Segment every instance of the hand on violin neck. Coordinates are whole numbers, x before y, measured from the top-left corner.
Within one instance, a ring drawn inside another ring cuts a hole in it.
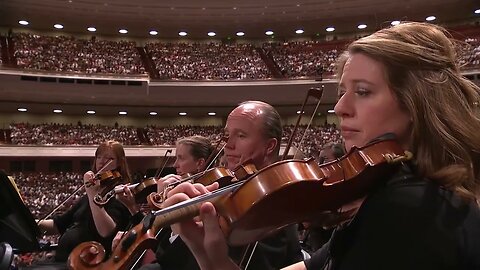
[[[122,190],[123,188],[123,191],[116,194],[116,199],[120,201],[129,211],[132,215],[136,214],[140,209],[136,202],[135,203],[135,198],[130,189],[127,185],[123,185]]]
[[[168,186],[180,181],[181,177],[178,175],[170,174],[161,178],[157,181],[157,192],[159,193],[163,193],[167,186]]]
[[[93,189],[91,188],[95,186],[98,184],[95,175],[92,171],[88,171],[84,174],[83,179],[83,181],[86,189],[87,191]]]

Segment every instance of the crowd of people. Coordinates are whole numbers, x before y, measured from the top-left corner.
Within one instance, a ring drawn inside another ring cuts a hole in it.
[[[19,145],[97,145],[109,139],[114,139],[126,145],[137,145],[141,144],[140,140],[137,134],[137,129],[133,127],[95,125],[85,125],[80,123],[74,124],[40,124],[18,123],[10,124],[11,138],[12,144]]]
[[[304,41],[302,42],[268,43],[264,44],[263,47],[267,54],[272,56],[274,60],[278,65],[282,74],[287,78],[310,77],[318,77],[323,75],[323,73],[331,75],[335,70],[335,64],[339,53],[337,49],[324,49],[321,47],[322,43],[315,41]]]
[[[23,199],[26,205],[36,219],[42,218],[50,211],[61,203],[82,184],[82,175],[78,173],[71,173],[67,172],[53,173],[36,172],[26,173],[19,172],[12,174],[19,189]],[[72,205],[74,201],[84,194],[80,192],[76,197],[70,199],[63,207],[59,209],[59,213],[68,208]]]
[[[462,52],[459,58],[460,64],[461,65],[466,68],[471,68],[480,66],[480,36],[476,37],[466,38],[465,41],[464,45],[462,49]]]
[[[18,67],[22,68],[31,69],[64,72],[75,72],[91,74],[102,73],[107,73],[127,75],[132,74],[142,74],[146,73],[139,54],[136,48],[135,42],[125,41],[116,41],[98,40],[94,38],[89,40],[79,39],[69,36],[41,36],[33,34],[21,33],[16,33],[14,37],[15,51],[14,55],[16,59]]]
[[[270,73],[268,69],[253,45],[249,44],[195,43],[150,43],[146,46],[159,73],[160,78],[165,79],[198,80],[214,80],[263,79],[271,77]]]
[[[17,145],[96,145],[106,140],[114,139],[120,142],[124,145],[140,145],[145,144],[159,146],[173,146],[178,138],[199,135],[206,137],[217,143],[223,136],[223,128],[220,126],[189,126],[185,125],[166,127],[152,126],[148,126],[142,129],[145,133],[147,141],[143,144],[138,135],[138,128],[132,127],[117,126],[73,124],[43,124],[13,123],[10,125],[11,135],[11,143]],[[305,126],[300,126],[295,138],[293,145],[298,147],[301,152],[307,157],[318,157],[322,145],[328,142],[332,142],[336,143],[341,142],[340,131],[333,123],[320,126],[312,126],[305,132]],[[293,128],[291,125],[286,125],[283,130],[282,143],[287,143]],[[306,134],[302,142],[300,142],[304,133]]]
[[[21,197],[25,204],[32,214],[35,219],[42,219],[58,206],[60,206],[54,214],[61,214],[71,207],[86,192],[82,190],[68,200],[64,201],[79,187],[83,185],[82,174],[78,173],[68,172],[49,173],[43,172],[14,172],[12,175],[19,190]],[[16,256],[14,264],[19,267],[29,266],[29,265],[52,260],[53,256],[51,252],[47,251],[42,252],[24,253]],[[42,235],[38,241],[45,245],[55,245],[58,241],[58,235]],[[65,202],[62,207],[59,204]]]
[[[167,43],[161,42],[147,43],[145,47],[148,56],[152,60],[160,79],[189,80],[258,80],[272,78],[272,73],[259,53],[264,53],[266,57],[274,60],[274,68],[278,67],[282,75],[287,78],[314,77],[333,74],[339,53],[346,45],[340,42],[336,45],[318,41],[293,41],[291,42],[270,42],[259,45],[257,50],[256,45],[247,43]],[[24,33],[15,33],[14,37],[15,51],[14,55],[19,68],[66,72],[126,74],[146,74],[145,66],[133,41],[109,41],[93,38],[89,40],[85,40],[67,36],[42,36]],[[478,37],[468,37],[464,41],[463,49],[459,59],[465,68],[479,67],[480,63],[480,42]]]
[[[164,127],[154,126],[147,126],[147,137],[149,138],[149,142],[153,145],[164,146],[170,146],[174,145],[178,138],[186,137],[196,135],[200,135],[208,138],[213,141],[217,141],[222,138],[223,132],[223,128],[220,126],[186,126],[183,125],[179,126]]]

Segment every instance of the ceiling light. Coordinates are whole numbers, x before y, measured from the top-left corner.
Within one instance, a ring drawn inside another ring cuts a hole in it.
[[[119,115],[127,115],[127,112],[125,111],[119,111]]]
[[[59,29],[63,29],[64,27],[64,26],[60,24],[56,24],[55,23],[54,28]]]
[[[88,27],[87,30],[91,32],[96,32],[96,28],[94,27]]]
[[[363,29],[367,28],[367,25],[365,24],[360,24],[356,27],[359,29]]]
[[[25,108],[18,108],[17,110],[21,112],[25,112],[28,110]]]
[[[149,114],[153,116],[157,115],[158,113],[154,111],[151,111]]]
[[[331,109],[326,112],[330,113],[334,113],[336,112],[332,109]]]
[[[208,32],[207,35],[211,37],[216,36],[216,33],[214,32]]]
[[[179,115],[184,116],[188,114],[185,112],[179,112]]]
[[[89,114],[94,114],[97,113],[93,110],[87,110],[86,113]]]
[[[155,30],[152,30],[148,33],[151,35],[156,35],[159,33]]]
[[[326,30],[327,32],[331,32],[335,31],[335,28],[333,27],[327,27]]]
[[[22,20],[18,21],[19,24],[24,25],[28,25],[29,23],[29,22],[25,20]]]
[[[54,109],[53,112],[56,113],[62,113],[62,110],[60,109]]]
[[[120,28],[119,33],[124,34],[128,33],[128,30],[124,29],[121,29]]]
[[[208,115],[210,116],[214,116],[217,114],[214,112],[208,112]]]
[[[393,26],[401,24],[400,23],[400,21],[396,20],[392,21],[391,24]]]
[[[187,36],[187,32],[183,31],[182,31],[177,34],[180,36]]]
[[[240,31],[241,32],[237,32],[236,35],[240,37],[245,35],[245,33]]]
[[[270,35],[269,36],[274,34],[274,32],[270,30],[269,30],[265,32],[266,35]]]
[[[428,16],[428,18],[427,16],[425,20],[428,21],[433,21],[437,18],[434,16]]]
[[[480,9],[478,9],[473,12],[476,14],[480,14]]]
[[[303,29],[299,29],[294,32],[297,34],[303,34],[304,32],[304,30]]]
[[[300,113],[304,114],[305,112],[303,110],[303,112],[299,110],[300,111],[295,112],[298,114],[302,114]]]

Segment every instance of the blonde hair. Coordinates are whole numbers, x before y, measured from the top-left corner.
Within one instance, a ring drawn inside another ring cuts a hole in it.
[[[480,88],[461,75],[457,61],[456,44],[444,28],[426,23],[404,23],[393,27],[383,29],[371,35],[355,41],[348,46],[347,53],[339,59],[338,74],[342,74],[345,62],[350,54],[360,53],[368,56],[383,64],[387,83],[399,102],[400,106],[408,112],[412,120],[412,135],[410,149],[415,154],[415,161],[420,175],[438,183],[454,191],[463,197],[472,199],[479,198],[480,124],[478,103],[480,99]]]
[[[100,144],[96,150],[95,155],[95,161],[93,162],[92,169],[93,172],[97,172],[100,168],[96,168],[96,160],[100,154],[102,154],[108,150],[106,149],[111,149],[118,163],[118,167],[117,169],[120,173],[122,177],[122,183],[131,183],[131,177],[128,166],[124,149],[121,143],[113,140],[110,140]]]
[[[213,147],[209,139],[205,137],[197,135],[192,136],[179,139],[176,143],[177,145],[181,144],[190,146],[190,153],[196,161],[201,158],[203,158],[207,163],[207,160],[210,156],[213,150]]]

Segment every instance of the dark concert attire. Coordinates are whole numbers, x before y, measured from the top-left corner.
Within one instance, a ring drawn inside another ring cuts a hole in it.
[[[412,166],[403,165],[396,174],[371,193],[363,203],[354,219],[347,225],[336,230],[328,243],[313,255],[311,259],[305,262],[308,270],[331,269],[433,269],[438,270],[445,269],[480,269],[480,214],[479,207],[474,203],[469,203],[431,181],[417,177]]]
[[[272,269],[279,269],[302,260],[303,258],[300,248],[297,233],[295,227],[289,227],[282,230],[278,233],[259,242],[255,248],[251,260],[248,265],[247,269],[253,270]],[[157,262],[153,264],[143,266],[140,270],[191,270],[200,269],[195,258],[183,241],[178,237],[170,244],[171,229],[165,227],[158,237],[159,241],[159,247],[157,248],[156,255]],[[229,252],[232,259],[239,264],[242,262],[242,268],[244,268],[255,244],[253,244],[248,247],[230,247]]]
[[[109,201],[104,207],[109,216],[113,219],[117,226],[116,230],[109,236],[105,238],[99,235],[96,228],[89,204],[88,197],[85,195],[72,207],[62,215],[54,217],[53,220],[61,235],[58,244],[55,260],[58,261],[66,261],[71,251],[80,243],[88,241],[96,241],[102,244],[108,254],[111,249],[112,241],[118,230],[126,230],[130,218],[130,214],[127,208],[121,203],[114,198]]]

